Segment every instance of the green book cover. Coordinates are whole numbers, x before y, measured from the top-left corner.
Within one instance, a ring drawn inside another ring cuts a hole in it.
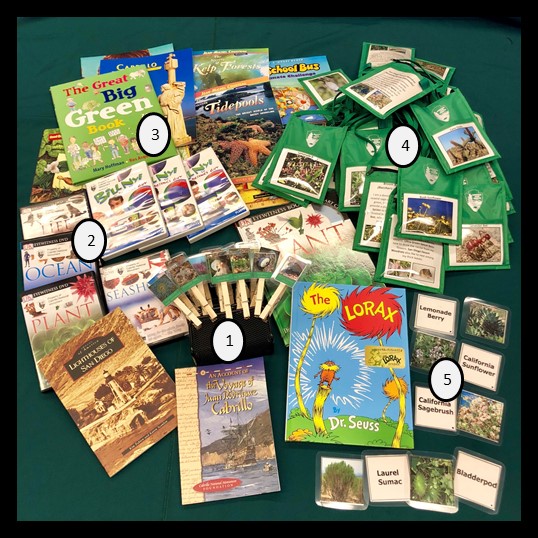
[[[177,155],[173,145],[169,143],[165,151],[160,155],[151,157],[143,152],[137,142],[137,128],[141,119],[148,113],[163,113],[160,104],[146,69],[136,66],[120,72],[98,75],[54,86],[50,89],[60,130],[65,146],[67,163],[73,183],[78,184],[109,174],[143,160],[150,164]]]

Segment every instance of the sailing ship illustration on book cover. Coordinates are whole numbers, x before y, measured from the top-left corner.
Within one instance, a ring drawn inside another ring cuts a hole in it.
[[[412,449],[414,445],[412,407],[409,386],[410,380],[405,289],[399,288],[385,288],[369,286],[337,285],[297,282],[293,289],[285,439],[289,441],[355,445]]]
[[[280,491],[279,479],[266,384],[263,357],[236,362],[228,369],[219,365],[176,369],[176,386],[182,505],[191,504]]]

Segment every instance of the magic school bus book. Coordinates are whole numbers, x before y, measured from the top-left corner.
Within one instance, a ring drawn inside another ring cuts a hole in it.
[[[293,286],[285,439],[291,441],[412,449],[414,444],[407,329],[405,289],[365,286],[319,284],[310,282],[298,282]]]
[[[54,86],[50,88],[59,128],[64,142],[68,169],[74,184],[80,184],[114,172],[143,160],[150,164],[177,155],[172,141],[159,156],[149,156],[142,151],[137,142],[137,128],[141,118],[150,113],[163,113],[147,70],[139,65],[122,71],[94,76]]]

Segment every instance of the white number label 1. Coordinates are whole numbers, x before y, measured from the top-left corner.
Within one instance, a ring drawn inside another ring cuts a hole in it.
[[[213,350],[219,359],[226,362],[230,362],[238,358],[243,349],[244,343],[244,338],[243,331],[237,323],[231,320],[224,320],[215,327],[212,338],[212,344]]]

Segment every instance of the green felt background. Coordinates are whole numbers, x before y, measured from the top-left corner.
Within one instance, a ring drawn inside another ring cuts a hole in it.
[[[358,455],[362,448],[283,443],[287,369],[287,352],[275,328],[275,353],[265,359],[282,492],[239,499],[182,507],[179,498],[179,476],[176,432],[170,434],[110,480],[53,392],[40,393],[18,297],[23,285],[18,245],[12,245],[17,267],[17,442],[17,507],[19,520],[382,520],[516,520],[521,518],[521,388],[520,274],[521,264],[521,178],[520,159],[521,73],[520,69],[521,35],[519,27],[486,19],[334,18],[96,18],[18,18],[17,53],[17,207],[27,205],[42,130],[56,125],[48,87],[80,78],[80,57],[142,48],[173,42],[176,48],[190,47],[196,49],[269,47],[271,59],[326,54],[333,69],[341,68],[352,78],[356,78],[362,41],[414,46],[418,57],[457,67],[453,83],[461,89],[475,111],[482,113],[487,131],[502,156],[501,164],[514,194],[517,214],[508,219],[515,242],[510,248],[512,267],[511,271],[468,271],[447,274],[445,294],[461,299],[471,295],[509,306],[513,312],[511,336],[499,395],[507,400],[503,444],[495,446],[462,436],[451,436],[416,431],[416,449],[450,453],[459,445],[502,461],[506,466],[506,481],[499,515],[491,516],[461,503],[457,515],[447,515],[401,507],[370,507],[365,511],[341,511],[319,508],[314,501],[315,465],[316,451],[333,449]],[[172,376],[174,368],[191,364],[187,338],[154,348],[157,356]],[[238,237],[232,226],[191,246],[183,239],[169,245],[172,253],[182,250],[193,253],[204,247],[233,240]],[[413,380],[426,382],[426,376],[412,373]],[[17,221],[17,241],[21,240],[20,225]],[[408,292],[409,308],[414,292]]]

